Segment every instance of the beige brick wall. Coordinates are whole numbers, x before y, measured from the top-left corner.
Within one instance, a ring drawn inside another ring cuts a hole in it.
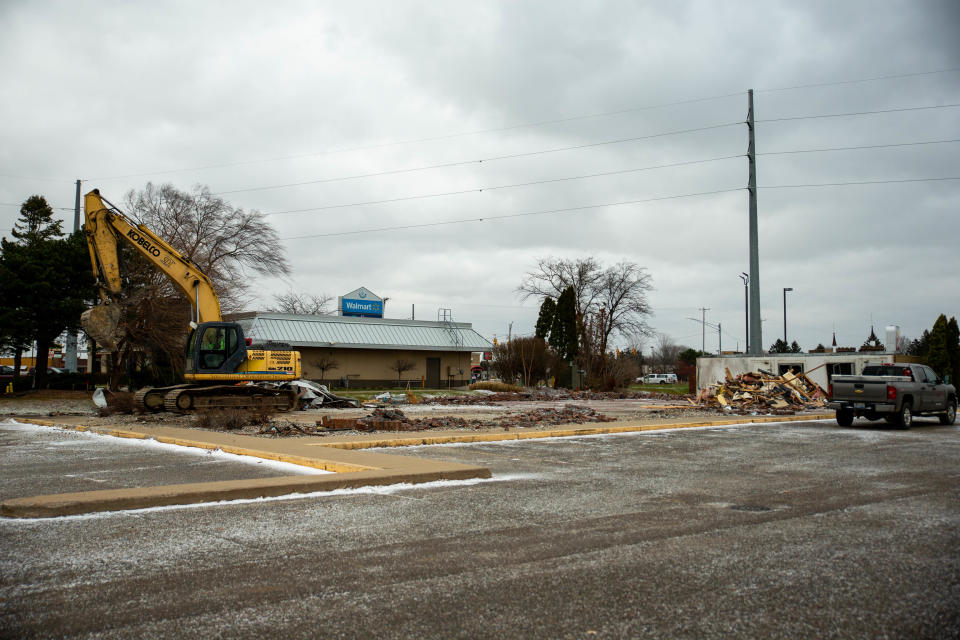
[[[389,368],[397,359],[404,359],[414,364],[416,368],[402,373],[401,384],[404,388],[409,381],[411,388],[420,388],[421,382],[427,375],[427,358],[440,358],[440,387],[447,387],[448,379],[453,387],[469,383],[471,359],[471,353],[431,351],[354,349],[330,348],[310,348],[300,347],[301,357],[302,377],[312,380],[321,380],[321,374],[316,365],[321,358],[331,359],[339,363],[337,368],[327,370],[323,377],[328,385],[339,386],[341,378],[349,378],[351,387],[376,386],[397,386],[397,373]],[[448,366],[454,375],[448,378]],[[459,368],[463,370],[462,374],[458,373]]]

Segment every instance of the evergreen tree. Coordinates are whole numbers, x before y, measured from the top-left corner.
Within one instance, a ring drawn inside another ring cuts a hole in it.
[[[79,328],[80,315],[86,307],[84,300],[93,297],[93,281],[85,237],[79,232],[65,239],[61,230],[61,222],[52,218],[53,212],[42,196],[31,196],[21,208],[21,215],[11,233],[19,242],[10,242],[4,238],[0,244],[0,289],[4,297],[3,310],[0,314],[0,332],[15,335],[19,345],[36,341],[37,349],[34,384],[35,388],[41,388],[45,383],[48,350],[54,339],[65,330]]]
[[[769,349],[769,353],[786,353],[790,352],[790,348],[788,347],[787,343],[782,340],[778,338],[775,342]]]
[[[793,341],[790,346],[789,352],[792,353],[802,353],[802,349],[796,341]]]
[[[562,292],[557,301],[553,325],[550,332],[550,345],[557,351],[564,362],[568,362],[574,359],[578,353],[578,349],[576,305],[576,299],[573,287],[569,286]]]
[[[950,380],[952,384],[957,385],[957,381],[960,380],[960,328],[955,317],[951,317],[947,324],[946,334],[947,332],[947,351],[948,355]]]
[[[929,330],[924,330],[920,338],[913,341],[906,351],[908,355],[916,356],[925,361],[929,347],[930,334]]]
[[[545,297],[541,305],[535,331],[535,337],[549,341],[549,337],[553,324],[557,306],[555,301],[550,297]]]
[[[939,376],[943,377],[950,373],[950,360],[948,346],[948,323],[945,315],[941,314],[934,324],[929,337],[929,348],[927,353],[926,362]]]
[[[680,362],[689,365],[695,365],[697,358],[706,355],[704,352],[691,348],[687,348],[679,353],[677,357]]]
[[[53,219],[53,210],[48,204],[43,196],[35,195],[28,198],[20,208],[20,219],[16,222],[11,232],[21,245],[34,246],[41,242],[63,236],[62,221]]]
[[[33,340],[33,334],[30,322],[20,311],[19,307],[15,302],[23,299],[30,294],[24,287],[15,270],[18,263],[12,259],[11,251],[15,251],[19,246],[8,242],[4,239],[0,248],[0,301],[4,301],[0,306],[0,350],[14,353],[14,378],[19,378],[22,359],[22,353],[31,347]]]

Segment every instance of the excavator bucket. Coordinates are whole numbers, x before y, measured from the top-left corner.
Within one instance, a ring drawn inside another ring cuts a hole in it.
[[[119,336],[118,332],[121,316],[121,311],[119,306],[115,304],[103,304],[92,307],[81,315],[81,324],[88,335],[94,339],[96,343],[112,351],[116,349]]]

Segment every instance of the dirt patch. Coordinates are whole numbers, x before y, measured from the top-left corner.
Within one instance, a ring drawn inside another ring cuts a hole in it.
[[[84,391],[56,390],[38,390],[34,391],[19,392],[11,395],[0,395],[0,416],[28,415],[39,416],[76,415],[92,415],[96,414],[96,408],[92,401],[90,392]]]
[[[514,430],[547,430],[561,425],[606,422],[659,423],[730,417],[730,413],[711,408],[693,406],[682,397],[642,392],[610,393],[575,392],[557,393],[540,391],[520,394],[503,394],[507,399],[496,401],[493,396],[447,396],[434,402],[348,409],[316,409],[273,414],[251,423],[222,425],[195,415],[181,415],[169,413],[96,415],[96,409],[85,392],[38,392],[0,399],[0,416],[59,417],[66,423],[120,428],[141,425],[154,425],[209,430],[230,430],[236,433],[266,437],[289,436],[353,436],[372,431],[500,432]],[[568,396],[582,398],[572,402]]]

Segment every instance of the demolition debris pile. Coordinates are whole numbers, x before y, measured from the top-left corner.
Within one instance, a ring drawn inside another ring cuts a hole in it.
[[[569,400],[573,401],[594,400],[643,399],[677,400],[679,396],[671,394],[640,391],[617,391],[609,392],[573,391],[559,388],[555,389],[544,388],[521,392],[495,392],[454,395],[422,396],[422,403],[447,406],[454,405],[484,405],[502,402],[539,401],[548,401]]]
[[[260,429],[259,434],[284,436],[297,435],[316,435],[339,431],[419,431],[431,429],[471,429],[500,428],[504,430],[553,426],[567,424],[582,424],[590,422],[609,422],[617,420],[587,407],[568,404],[560,408],[547,408],[515,413],[490,419],[468,419],[450,416],[437,416],[422,418],[408,418],[401,410],[377,408],[367,416],[359,418],[338,418],[323,416],[316,426],[281,422],[272,423]]]
[[[828,397],[823,389],[803,373],[795,374],[789,371],[780,377],[764,370],[732,376],[728,368],[724,381],[702,388],[693,404],[700,406],[706,406],[744,415],[754,413],[792,414],[799,410],[823,407]]]

